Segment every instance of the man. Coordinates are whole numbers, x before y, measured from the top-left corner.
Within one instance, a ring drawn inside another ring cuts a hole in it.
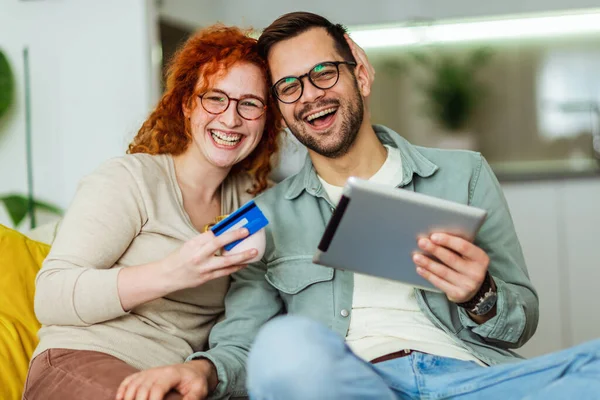
[[[262,261],[249,266],[235,275],[226,302],[226,318],[212,329],[209,351],[193,354],[186,364],[159,369],[132,378],[124,387],[140,386],[143,392],[161,394],[174,387],[183,394],[203,396],[210,391],[215,398],[246,395],[246,385],[253,399],[385,399],[408,398],[521,398],[530,393],[563,395],[571,389],[597,391],[600,371],[597,342],[538,359],[516,363],[518,356],[510,350],[524,344],[534,334],[538,319],[538,298],[527,274],[523,257],[499,183],[479,153],[430,149],[413,146],[389,128],[371,125],[368,105],[371,83],[365,61],[356,60],[344,38],[345,29],[311,13],[291,13],[281,17],[263,31],[258,43],[269,63],[274,94],[288,128],[308,149],[309,155],[302,170],[255,200],[268,218],[267,247]],[[311,258],[349,175],[484,208],[489,214],[474,243],[441,232],[415,241],[420,249],[434,255],[437,261],[420,254],[414,254],[415,269],[444,293],[426,292],[395,282],[314,265]]]

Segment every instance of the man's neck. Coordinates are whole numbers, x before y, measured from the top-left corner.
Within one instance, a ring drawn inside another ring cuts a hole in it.
[[[344,186],[348,178],[352,176],[364,179],[368,179],[376,173],[384,163],[387,157],[387,153],[385,148],[378,138],[369,122],[364,120],[359,132],[354,143],[348,152],[344,155],[335,159],[326,157],[309,150],[309,153],[317,174],[328,183],[337,186]]]

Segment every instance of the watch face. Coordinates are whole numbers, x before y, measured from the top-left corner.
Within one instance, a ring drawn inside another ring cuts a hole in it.
[[[496,303],[497,297],[498,296],[494,293],[495,294],[490,294],[480,301],[477,305],[473,311],[475,315],[482,315],[486,314],[493,308]]]

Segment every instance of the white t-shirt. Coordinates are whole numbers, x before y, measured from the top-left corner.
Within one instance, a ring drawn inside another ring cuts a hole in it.
[[[414,287],[400,282],[356,273],[354,277],[353,301],[350,325],[346,341],[355,354],[368,361],[404,349],[415,350],[435,355],[477,362],[484,365],[466,349],[459,345],[441,329],[435,326],[421,311],[416,300]],[[387,159],[379,170],[368,180],[382,184],[395,185],[402,180],[402,162],[400,150],[387,146],[388,154]],[[319,177],[331,201],[337,203],[341,197],[343,188],[329,184]]]

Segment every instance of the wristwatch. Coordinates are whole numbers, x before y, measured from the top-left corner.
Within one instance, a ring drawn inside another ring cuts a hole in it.
[[[471,313],[479,316],[487,314],[495,306],[497,299],[497,293],[493,286],[491,277],[488,271],[480,288],[470,301],[461,303],[457,303],[458,306],[464,308]]]

